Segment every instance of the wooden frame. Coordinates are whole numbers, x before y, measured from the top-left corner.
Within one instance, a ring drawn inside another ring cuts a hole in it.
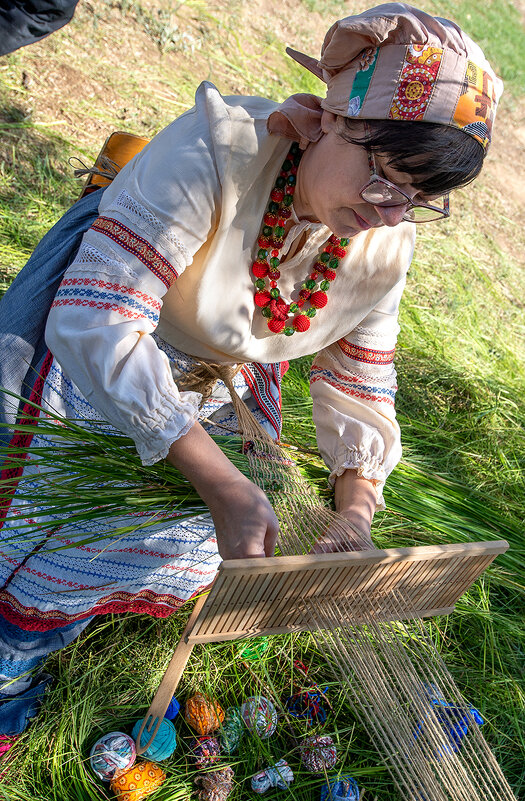
[[[498,541],[308,555],[222,561],[217,577],[208,594],[199,597],[137,737],[137,755],[144,753],[155,736],[195,644],[298,631],[308,628],[301,610],[308,598],[338,600],[344,600],[354,622],[365,622],[371,613],[378,620],[399,619],[399,597],[406,605],[402,617],[406,619],[449,614],[458,599],[497,556],[508,549],[508,542]],[[144,747],[140,743],[144,729],[149,736]]]

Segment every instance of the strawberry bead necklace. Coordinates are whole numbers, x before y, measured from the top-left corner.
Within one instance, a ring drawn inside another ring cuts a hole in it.
[[[280,171],[272,190],[259,237],[257,257],[252,266],[256,289],[254,300],[266,319],[270,331],[290,336],[297,332],[305,332],[310,326],[310,319],[327,304],[327,292],[336,276],[339,260],[345,256],[349,240],[332,235],[317,257],[311,273],[302,285],[297,301],[288,303],[282,298],[278,286],[281,247],[283,247],[286,221],[292,214],[291,208],[296,185],[296,176],[302,153],[297,142],[293,143]]]

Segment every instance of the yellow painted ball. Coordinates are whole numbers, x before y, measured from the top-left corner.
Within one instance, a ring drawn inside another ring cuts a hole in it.
[[[166,778],[166,775],[160,767],[151,761],[137,761],[134,765],[123,773],[111,780],[110,786],[118,801],[141,801],[146,798],[162,785]]]

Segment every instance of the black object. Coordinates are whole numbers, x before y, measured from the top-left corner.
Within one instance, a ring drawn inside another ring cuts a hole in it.
[[[4,55],[24,46],[37,41],[66,25],[73,17],[78,0],[0,0],[0,55]]]

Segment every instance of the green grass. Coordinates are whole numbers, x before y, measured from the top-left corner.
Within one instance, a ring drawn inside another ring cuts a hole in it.
[[[181,635],[181,616],[160,623],[127,617],[123,620],[109,619],[99,625],[62,653],[51,658],[49,667],[56,676],[56,683],[46,703],[46,711],[41,723],[25,735],[10,769],[19,779],[0,786],[5,801],[58,801],[89,798],[97,801],[111,797],[110,791],[94,778],[86,765],[90,747],[103,734],[112,730],[130,730],[133,724],[144,712],[143,694],[152,694],[161,678],[170,648]],[[323,659],[312,644],[309,635],[271,638],[270,647],[257,662],[242,660],[239,645],[229,643],[195,648],[178,695],[182,699],[199,690],[214,695],[224,708],[252,695],[264,693],[280,705],[303,681],[292,665],[295,659],[312,664],[312,680],[327,685],[322,669]],[[324,727],[307,728],[303,722],[281,717],[275,736],[266,741],[247,734],[243,737],[239,751],[229,761],[235,772],[235,798],[245,798],[250,794],[249,777],[282,756],[289,761],[296,776],[288,797],[302,801],[317,796],[323,779],[308,773],[299,763],[297,744],[309,733],[329,733],[334,739],[341,754],[340,763],[361,782],[363,777],[379,788],[385,777],[385,769],[374,764],[374,754],[365,746],[352,751],[364,734],[349,714],[337,686],[329,683],[327,694],[334,710]],[[155,796],[160,801],[187,798],[197,771],[188,756],[189,746],[193,732],[180,716],[176,720],[178,744],[175,754],[163,767],[169,779]],[[55,780],[52,788],[49,783],[50,772]]]
[[[441,16],[454,20],[481,46],[496,72],[506,84],[506,90],[518,98],[525,92],[525,66],[523,55],[525,44],[525,35],[522,12],[518,6],[508,0],[495,0],[482,4],[473,4],[465,0],[441,0],[431,5]]]
[[[375,516],[374,535],[379,546],[506,538],[512,547],[459,602],[455,615],[428,623],[429,631],[465,695],[486,717],[485,733],[518,797],[525,789],[525,586],[523,523],[525,504],[525,372],[523,340],[524,240],[519,207],[482,177],[475,187],[453,195],[451,222],[421,228],[403,303],[397,365],[399,384],[397,407],[404,440],[404,459],[388,481],[385,493],[388,511]],[[62,97],[64,115],[53,107],[39,110],[51,89],[38,83],[38,92],[25,88],[24,72],[37,81],[39,66],[30,48],[0,61],[0,288],[7,286],[47,229],[73,201],[79,189],[66,162],[71,154],[92,159],[108,132],[118,128],[149,136],[189,106],[200,79],[214,80],[223,92],[259,93],[279,99],[294,91],[320,92],[319,81],[283,56],[285,42],[316,56],[324,28],[348,11],[347,4],[298,2],[278,11],[284,24],[296,14],[294,35],[253,16],[241,18],[242,4],[181,3],[168,14],[166,5],[134,2],[80,4],[74,23],[47,41],[45,70],[67,63],[82,76],[83,95]],[[38,723],[28,729],[14,752],[9,773],[0,783],[0,801],[93,801],[113,797],[85,768],[90,746],[103,732],[127,728],[145,712],[182,630],[187,611],[160,622],[134,615],[101,619],[65,651],[50,657],[47,668],[56,678]],[[525,36],[518,6],[504,0],[487,3],[441,0],[423,7],[458,21],[483,47],[506,83],[502,112],[511,113],[523,106]],[[387,801],[395,795],[390,779],[372,749],[364,729],[332,683],[328,693],[337,713],[326,726],[341,743],[340,769],[355,776],[370,800]],[[258,683],[241,662],[236,644],[196,647],[179,691],[182,699],[195,689],[210,690],[227,706],[259,691]],[[324,686],[330,676],[325,660],[306,635],[272,638],[268,651],[251,669],[279,700],[291,693],[294,657],[310,663],[314,679]],[[247,776],[276,758],[287,755],[296,775],[290,798],[318,799],[320,782],[300,770],[293,739],[282,720],[276,738],[266,743],[246,739],[234,765],[236,785],[233,801],[249,796]],[[308,390],[308,361],[294,363],[284,386],[287,438],[315,451]],[[169,780],[155,796],[159,801],[189,797],[194,772],[186,757],[187,725],[177,721],[180,748],[166,766]],[[326,472],[313,454],[308,471],[326,494]],[[139,56],[119,40],[131,31]],[[122,59],[110,59],[112,42]],[[310,24],[304,9],[316,14]],[[296,726],[294,739],[305,733]]]
[[[67,143],[39,126],[33,126],[30,120],[19,121],[22,111],[16,106],[9,106],[0,111],[0,132],[3,143],[3,158],[0,164],[0,257],[2,267],[0,271],[0,291],[5,290],[18,271],[25,263],[39,240],[69,206],[74,195],[74,183],[67,166]]]

